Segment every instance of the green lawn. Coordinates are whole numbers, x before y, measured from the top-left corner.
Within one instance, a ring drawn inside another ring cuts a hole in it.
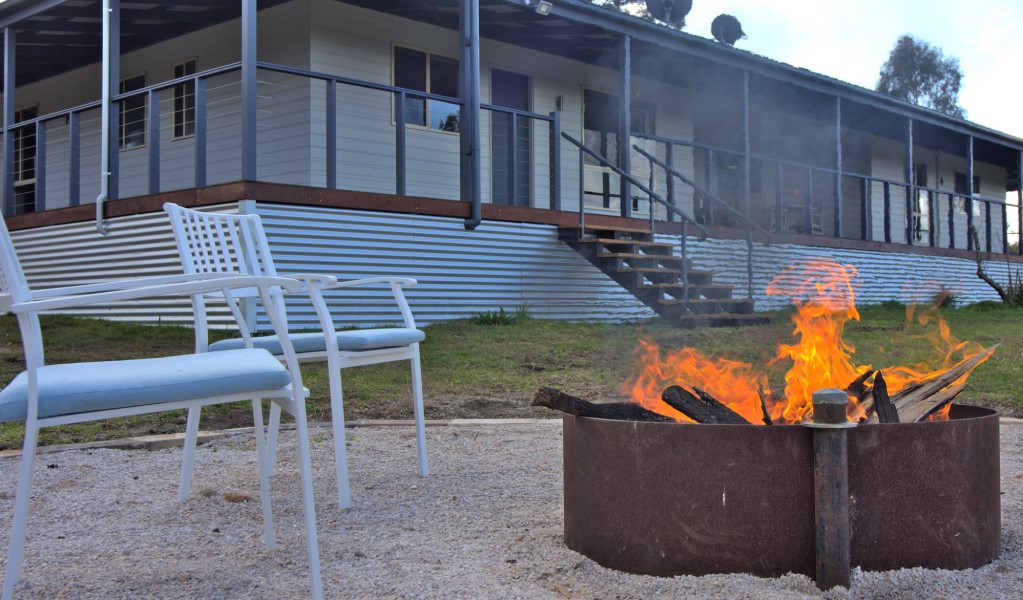
[[[594,400],[619,400],[619,388],[632,370],[633,353],[640,338],[653,340],[665,348],[694,347],[706,354],[765,365],[775,356],[776,344],[795,342],[788,313],[777,313],[774,324],[748,328],[677,330],[659,320],[629,324],[564,323],[511,315],[507,318],[469,319],[427,326],[427,340],[422,346],[427,418],[538,416],[556,416],[548,410],[528,407],[536,388],[549,385]],[[1003,342],[995,356],[976,370],[959,402],[988,406],[1014,416],[1023,416],[1023,392],[1018,382],[1023,378],[1023,310],[984,303],[958,309],[941,309],[954,336],[987,345]],[[48,362],[132,358],[192,350],[192,330],[173,326],[147,326],[54,316],[42,319]],[[920,362],[934,357],[930,345],[904,329],[905,309],[896,306],[862,308],[860,321],[847,324],[845,339],[857,349],[855,362],[879,367]],[[349,369],[343,372],[346,419],[411,418],[409,395],[410,381],[406,362]],[[61,443],[183,430],[183,415],[159,415],[43,430],[43,443]],[[0,383],[6,383],[24,368],[17,323],[10,315],[0,318]],[[307,386],[311,389],[310,415],[313,420],[329,420],[326,373],[321,364],[303,366]],[[248,425],[251,413],[243,406],[207,409],[204,413],[204,428]],[[0,449],[20,445],[22,432],[19,424],[0,424]],[[777,364],[767,369],[773,386],[779,386],[786,364]]]

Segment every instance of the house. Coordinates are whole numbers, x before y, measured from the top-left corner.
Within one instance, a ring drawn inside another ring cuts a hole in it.
[[[756,322],[755,309],[777,308],[780,300],[763,294],[767,282],[792,260],[823,255],[857,267],[859,301],[928,300],[943,288],[967,302],[998,298],[975,274],[978,255],[997,279],[1019,264],[1023,140],[720,43],[575,0],[149,0],[8,0],[0,5],[3,33],[3,210],[32,285],[55,286],[180,271],[161,203],[168,201],[207,209],[261,214],[282,271],[331,272],[343,277],[399,273],[421,281],[408,295],[422,324],[520,305],[541,318],[627,320],[662,314],[685,325]],[[188,320],[187,301],[154,305],[113,305],[91,315],[133,320]],[[397,321],[369,296],[329,299],[356,326]],[[311,307],[298,305],[294,324],[314,323]]]

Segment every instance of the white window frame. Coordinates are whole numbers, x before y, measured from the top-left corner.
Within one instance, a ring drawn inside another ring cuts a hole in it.
[[[432,58],[440,58],[454,63],[457,69],[462,69],[458,58],[412,46],[392,43],[391,48],[391,84],[397,87],[396,80],[397,73],[395,55],[395,50],[399,48],[425,54],[425,88],[424,93],[435,93],[431,90],[432,66]],[[450,135],[459,135],[459,130],[452,131],[431,126],[430,119],[430,105],[434,100],[423,98],[424,108],[425,125],[406,121],[404,125],[408,127]],[[392,113],[392,126],[397,122],[395,110],[397,110],[397,97],[394,99]]]
[[[194,137],[195,133],[196,100],[195,80],[173,86],[172,115],[172,141]],[[198,57],[191,57],[173,64],[173,78],[176,79],[198,73]],[[180,67],[184,72],[180,76],[178,72]],[[191,62],[191,73],[187,72]]]

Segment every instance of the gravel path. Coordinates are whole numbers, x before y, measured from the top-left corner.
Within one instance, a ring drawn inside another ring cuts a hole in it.
[[[328,598],[871,598],[1023,598],[1023,424],[1002,424],[1002,555],[982,569],[956,572],[915,569],[875,573],[854,572],[852,589],[819,593],[811,579],[797,574],[770,580],[742,575],[666,578],[630,575],[607,570],[565,547],[562,541],[561,426],[558,420],[526,425],[455,425],[428,429],[432,476],[423,480],[415,476],[414,432],[408,427],[351,428],[349,450],[354,508],[343,512],[336,505],[329,429],[313,429],[317,508],[325,591]],[[308,596],[305,543],[302,525],[293,433],[283,434],[273,490],[279,549],[269,553],[263,543],[252,435],[238,435],[200,447],[192,499],[181,507],[174,499],[181,451],[75,450],[39,456],[25,562],[17,598],[300,598]],[[0,459],[0,548],[6,553],[18,459]]]

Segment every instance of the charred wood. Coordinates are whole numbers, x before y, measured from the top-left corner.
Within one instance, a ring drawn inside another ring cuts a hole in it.
[[[773,422],[769,414],[769,412],[766,406],[766,399],[763,390],[763,388],[758,386],[757,390],[761,409],[763,416],[763,421],[765,425],[773,425]]]
[[[875,377],[872,391],[873,403],[877,419],[881,423],[896,423],[900,422],[898,411],[888,395],[887,385],[881,372],[879,370]]]
[[[705,392],[694,387],[694,393],[680,386],[670,386],[662,392],[662,400],[671,407],[681,412],[698,423],[711,424],[751,424],[747,420],[724,405]]]
[[[545,387],[538,390],[531,405],[536,406],[542,406],[576,416],[621,420],[659,422],[676,422],[671,418],[648,410],[635,403],[594,403],[565,393],[553,388]]]

